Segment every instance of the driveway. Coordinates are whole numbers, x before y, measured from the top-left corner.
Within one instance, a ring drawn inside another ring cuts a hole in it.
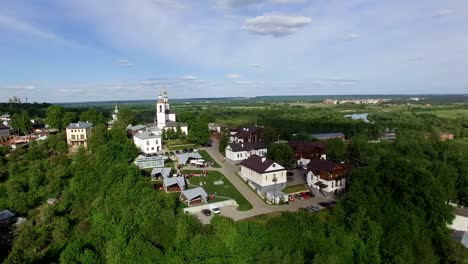
[[[317,205],[319,202],[331,200],[319,195],[314,198],[301,201],[301,200],[293,202],[287,205],[267,205],[236,173],[240,170],[238,166],[234,165],[228,161],[223,161],[223,157],[218,150],[218,140],[214,139],[212,143],[212,147],[208,147],[204,148],[210,155],[214,159],[220,164],[222,168],[208,168],[208,170],[217,170],[224,174],[243,196],[252,204],[253,208],[248,211],[239,211],[233,207],[226,207],[222,209],[221,215],[229,217],[236,221],[245,219],[264,214],[281,211],[298,211],[300,207],[305,207],[311,205]],[[207,217],[201,214],[199,218],[203,221],[211,220],[211,217]],[[299,176],[304,177],[298,172],[294,175],[299,179],[296,181],[300,182]]]

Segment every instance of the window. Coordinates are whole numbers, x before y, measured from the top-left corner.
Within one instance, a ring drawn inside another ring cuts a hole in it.
[[[272,167],[276,167],[274,163],[272,166]]]
[[[162,112],[162,105],[160,105],[160,109],[159,112]]]
[[[84,135],[82,133],[80,136],[80,139],[84,140],[82,139],[84,139]]]
[[[158,144],[158,140],[155,140],[155,144]]]
[[[146,145],[148,146],[149,145],[149,141],[146,141]]]
[[[151,150],[154,150],[154,147],[152,147]]]
[[[332,181],[332,188],[335,187],[335,183],[336,182]]]
[[[71,135],[71,139],[75,139],[75,135]]]
[[[149,151],[149,148],[146,148],[147,151]]]
[[[267,181],[268,180],[266,175],[265,177],[265,181]]]

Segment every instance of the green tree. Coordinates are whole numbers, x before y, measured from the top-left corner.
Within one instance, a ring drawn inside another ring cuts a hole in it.
[[[30,132],[32,127],[31,120],[27,112],[22,110],[21,114],[16,113],[12,115],[11,120],[11,125],[14,131],[21,134],[26,134]]]
[[[208,129],[208,125],[206,122],[198,121],[197,122],[193,124],[190,128],[188,138],[189,141],[195,144],[201,145],[205,145],[208,141],[210,136],[210,133]]]
[[[267,126],[268,127],[264,127],[263,132],[263,141],[267,144],[269,144],[278,141],[279,137],[278,137],[279,135],[275,129],[271,127]]]
[[[82,113],[81,114],[79,120],[85,122],[90,122],[94,125],[104,124],[105,122],[105,120],[104,115],[100,112],[98,112],[95,108],[91,108]]]
[[[267,154],[267,158],[274,160],[274,161],[283,166],[289,170],[293,169],[295,165],[294,153],[290,146],[286,144],[271,144],[268,149]]]
[[[121,107],[123,108],[119,109],[118,119],[116,123],[117,126],[120,127],[126,128],[129,124],[134,124],[135,122],[135,114],[133,110],[128,107]]]
[[[229,136],[227,131],[223,131],[220,138],[218,148],[219,152],[225,155],[225,150],[229,143]]]
[[[62,127],[66,127],[71,123],[77,122],[79,118],[76,112],[65,112],[64,116],[62,118]]]
[[[64,128],[62,119],[65,113],[64,106],[52,105],[47,108],[45,121],[49,126],[53,128],[62,129]]]
[[[342,140],[337,138],[332,138],[334,139],[331,139],[326,142],[326,146],[327,158],[338,162],[344,161],[346,157],[346,145]]]

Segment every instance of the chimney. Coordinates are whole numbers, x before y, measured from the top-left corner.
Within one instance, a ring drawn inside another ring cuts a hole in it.
[[[242,149],[244,146],[244,144],[242,142],[241,145]]]

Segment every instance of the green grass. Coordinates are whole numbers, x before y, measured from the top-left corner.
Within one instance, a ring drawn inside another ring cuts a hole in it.
[[[454,119],[460,117],[467,117],[468,115],[468,109],[449,109],[445,110],[441,109],[442,110],[437,110],[425,112],[421,112],[424,113],[430,113],[434,114],[439,117],[443,118]]]
[[[219,196],[229,197],[230,198],[236,200],[239,205],[238,210],[242,211],[246,211],[252,209],[252,206],[232,184],[223,174],[217,171],[208,171],[207,176],[193,177],[189,178],[190,185],[200,186],[200,182],[206,182],[206,185],[202,186],[209,195],[215,194],[215,193]],[[202,170],[183,170],[182,173],[190,174],[191,173],[200,173]],[[222,185],[214,185],[214,182],[221,180],[225,183]]]
[[[210,156],[206,150],[200,150],[198,153],[202,156],[206,163],[207,162],[213,162],[213,163],[212,167],[217,168],[221,168],[221,166]]]
[[[308,188],[303,184],[297,184],[299,185],[295,185],[289,186],[282,190],[282,192],[287,193],[285,194],[300,192],[304,191],[308,191]]]

